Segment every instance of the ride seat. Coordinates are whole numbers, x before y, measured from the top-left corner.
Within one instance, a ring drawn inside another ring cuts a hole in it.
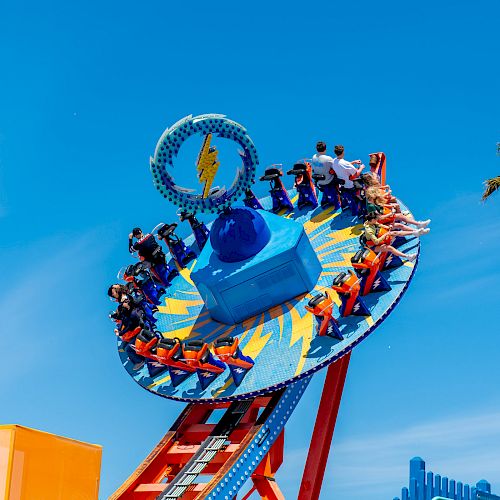
[[[308,170],[306,165],[302,163],[296,163],[293,168],[287,171],[288,176],[289,175],[304,175],[308,174]]]
[[[162,239],[166,239],[173,234],[177,226],[177,223],[174,223],[170,224],[164,224],[159,228],[157,232],[159,237]]]
[[[190,351],[195,351],[197,352],[201,350],[205,344],[206,343],[200,340],[189,340],[184,343],[184,349]]]
[[[335,278],[333,281],[333,286],[337,286],[339,287],[343,285],[347,280],[349,277],[349,275],[345,272],[340,272]]]
[[[233,345],[235,340],[234,337],[228,336],[229,337],[225,337],[217,339],[214,343],[214,348],[217,348],[225,346],[231,346]]]
[[[274,180],[282,176],[283,174],[281,170],[277,168],[268,168],[267,170],[266,168],[264,175],[260,177],[261,182],[262,181],[267,181]]]
[[[318,294],[309,300],[308,305],[308,307],[313,308],[319,305],[323,301],[327,298],[324,294],[320,293]]]
[[[156,338],[156,335],[152,332],[146,329],[142,329],[137,338],[143,342],[147,343]]]

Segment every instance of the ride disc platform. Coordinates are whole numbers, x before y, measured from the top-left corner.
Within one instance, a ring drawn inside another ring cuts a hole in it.
[[[228,368],[203,389],[195,373],[175,387],[167,370],[158,363],[153,363],[160,371],[152,377],[147,364],[135,372],[125,352],[120,348],[120,357],[125,368],[135,381],[148,390],[162,397],[188,402],[197,401],[209,402],[242,399],[262,394],[290,384],[323,368],[346,354],[378,327],[400,300],[415,272],[416,262],[405,262],[403,265],[381,272],[391,289],[380,293],[371,293],[363,297],[364,304],[368,307],[369,315],[339,317],[340,299],[331,288],[334,277],[352,268],[351,259],[360,248],[361,222],[348,211],[318,208],[295,210],[281,216],[294,220],[302,225],[321,264],[322,269],[314,289],[234,325],[228,325],[212,319],[191,277],[191,271],[196,265],[195,259],[174,278],[159,307],[157,327],[164,337],[185,340],[199,340],[210,343],[227,336],[238,337],[241,351],[256,362],[237,387]],[[327,290],[335,303],[334,310],[343,340],[327,336],[317,336],[317,319],[305,308],[314,294]],[[419,252],[419,239],[414,237],[400,242],[399,249],[404,252]],[[200,254],[193,237],[188,237],[185,243]],[[271,198],[259,200],[266,211],[271,209]],[[290,199],[295,202],[298,194],[290,189]]]

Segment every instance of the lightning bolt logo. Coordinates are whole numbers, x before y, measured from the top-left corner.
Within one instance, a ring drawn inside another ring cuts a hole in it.
[[[374,287],[374,289],[378,288],[379,284],[380,286],[380,278],[377,278],[374,283],[373,289]]]
[[[357,312],[360,306],[359,303],[356,303],[353,308],[353,312]]]
[[[235,371],[235,372],[239,373],[243,373],[244,371],[244,370],[240,368],[236,368]]]
[[[218,152],[215,146],[210,146],[212,134],[209,134],[205,136],[202,147],[198,156],[197,163],[198,178],[200,183],[204,183],[202,198],[207,198],[220,163],[217,158]]]
[[[393,259],[392,254],[390,254],[387,256],[386,263],[391,263]]]

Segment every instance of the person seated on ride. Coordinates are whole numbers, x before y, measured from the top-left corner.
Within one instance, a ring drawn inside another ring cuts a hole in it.
[[[370,172],[361,175],[360,178],[364,185],[365,189],[372,187],[380,188],[385,192],[386,198],[389,203],[397,203],[397,199],[393,196],[389,185],[381,185],[380,180],[379,182],[378,176]]]
[[[344,184],[342,190],[345,200],[349,205],[354,215],[357,215],[358,211],[357,209],[356,190],[352,181],[358,178],[365,167],[360,160],[357,160],[350,162],[344,159],[344,155],[345,153],[343,145],[335,145],[334,152],[336,156],[333,162],[333,169],[338,178],[344,180]],[[358,168],[354,167],[359,164]]]
[[[317,153],[313,155],[312,160],[312,165],[313,173],[317,175],[323,175],[326,179],[318,181],[318,186],[320,187],[328,185],[336,178],[335,172],[333,169],[333,163],[334,161],[332,157],[326,154],[326,150],[327,148],[326,143],[322,141],[318,141],[316,145],[316,149]]]
[[[145,313],[145,318],[148,323],[156,324],[156,319],[154,315],[159,309],[153,304],[149,303],[146,296],[143,291],[135,287],[133,283],[128,283],[126,284],[115,284],[110,286],[108,290],[108,296],[112,299],[119,303],[128,303],[131,308],[138,307]]]
[[[166,261],[166,256],[156,238],[151,234],[144,235],[140,227],[136,227],[129,235],[129,252],[133,253],[137,250],[140,259],[151,264],[153,272],[158,280],[165,286],[169,286],[171,278],[177,273],[176,269],[171,271]],[[134,238],[136,238],[136,243],[132,242]]]
[[[129,235],[129,252],[133,253],[137,251],[140,259],[149,262],[153,264],[165,261],[165,255],[162,250],[161,247],[152,234],[148,234],[144,235],[140,227],[135,227]],[[136,240],[135,244],[133,241],[134,237]]]
[[[366,203],[366,207],[367,213],[375,212],[380,215],[380,221],[385,223],[392,224],[395,222],[402,222],[413,225],[419,228],[426,228],[432,220],[428,219],[423,221],[417,221],[410,217],[401,213],[399,205],[396,203],[389,203],[388,198],[389,194],[382,189],[374,186],[365,189]],[[428,228],[422,234],[429,232]]]
[[[144,317],[145,313],[138,307],[134,307],[128,300],[120,303],[115,313],[111,314],[112,319],[117,322],[118,326],[114,331],[117,336],[121,339],[124,345],[123,347],[129,359],[133,364],[133,370],[138,370],[144,365],[145,359],[136,353],[134,347],[136,337],[144,326]]]
[[[416,260],[417,254],[406,254],[398,250],[391,245],[392,240],[394,237],[411,235],[415,236],[419,236],[428,232],[424,229],[411,229],[406,226],[400,225],[403,228],[392,228],[379,222],[379,214],[376,212],[370,212],[365,216],[364,229],[364,237],[366,241],[366,245],[376,252],[388,252],[411,261]]]
[[[389,186],[382,186],[378,178],[379,177],[375,175],[371,172],[366,172],[368,173],[363,173],[360,177],[365,185],[366,187],[370,187],[374,186],[384,188],[389,188]]]
[[[108,292],[108,296],[113,299],[117,302],[120,303],[125,301],[128,299],[129,289],[126,285],[120,284],[114,284],[109,287]]]
[[[360,160],[355,160],[351,162],[344,159],[345,152],[343,145],[336,145],[334,148],[334,152],[336,157],[333,161],[333,168],[338,177],[346,181],[344,187],[348,189],[352,189],[352,181],[360,176],[362,171],[365,167]],[[359,164],[358,168],[354,167]]]
[[[323,193],[320,205],[324,208],[332,206],[336,209],[340,208],[341,204],[340,200],[341,190],[340,186],[344,184],[344,180],[338,178],[333,168],[333,158],[326,154],[326,144],[322,141],[318,141],[316,145],[317,152],[311,160],[313,173],[313,178],[316,183],[317,188]]]

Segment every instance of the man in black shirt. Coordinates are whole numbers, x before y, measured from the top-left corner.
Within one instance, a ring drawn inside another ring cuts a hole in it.
[[[137,227],[129,234],[129,251],[133,254],[136,250],[141,260],[145,261],[151,264],[151,270],[161,283],[165,286],[169,286],[171,278],[177,273],[176,270],[171,270],[166,261],[166,256],[156,238],[151,234],[144,235],[141,229]],[[136,239],[134,244],[134,238]]]
[[[132,253],[136,251],[142,259],[153,264],[165,261],[165,255],[162,250],[161,247],[152,234],[146,234],[145,236],[140,228],[136,227],[129,235],[129,251]],[[134,244],[133,240],[135,237],[137,241]]]

